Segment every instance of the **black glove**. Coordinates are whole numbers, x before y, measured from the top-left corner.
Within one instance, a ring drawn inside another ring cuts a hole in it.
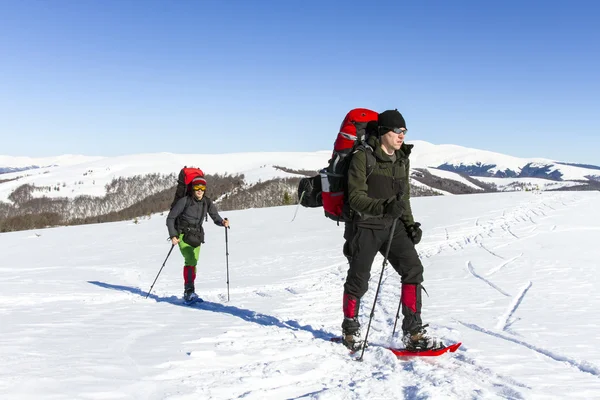
[[[409,237],[413,243],[415,245],[416,245],[420,242],[422,237],[422,233],[423,233],[420,227],[422,225],[421,224],[417,222],[412,225],[407,226],[406,229]]]
[[[399,218],[403,213],[404,211],[404,206],[402,201],[397,198],[394,198],[388,202],[384,209],[384,214],[391,217],[395,219]]]

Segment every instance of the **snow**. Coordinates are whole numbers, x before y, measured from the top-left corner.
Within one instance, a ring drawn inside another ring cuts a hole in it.
[[[481,177],[474,178],[483,182],[495,184],[499,190],[514,190],[513,187],[519,187],[523,186],[530,189],[539,190],[551,190],[581,185],[579,182],[561,181],[556,181],[540,178],[503,178]]]
[[[93,156],[75,155],[66,154],[61,156],[37,158],[29,157],[10,156],[0,155],[0,168],[7,167],[19,168],[32,166],[45,167],[56,165],[73,165],[103,159],[104,157]]]
[[[550,171],[561,170],[563,180],[586,180],[585,175],[597,175],[597,170],[559,164],[552,160],[543,158],[520,158],[489,151],[469,148],[461,146],[446,144],[437,145],[422,141],[415,140],[408,142],[415,145],[411,158],[411,164],[412,168],[437,167],[444,164],[449,164],[457,166],[464,165],[475,165],[479,163],[486,165],[496,165],[496,167],[490,169],[491,174],[497,171],[504,171],[508,169],[517,172],[522,168],[529,163],[533,163],[533,166],[540,167],[551,166]]]
[[[469,187],[480,190],[484,190],[482,188],[474,184],[458,174],[448,171],[438,169],[434,168],[426,168],[428,172],[435,176],[456,181],[461,183]]]
[[[178,174],[183,166],[198,166],[207,174],[232,174],[241,173],[246,174],[246,183],[250,184],[278,177],[284,178],[292,176],[298,176],[274,168],[274,166],[283,166],[293,169],[317,170],[327,165],[331,152],[290,153],[280,152],[276,153],[199,154],[174,154],[170,153],[142,154],[103,158],[93,161],[54,167],[2,174],[2,179],[22,178],[0,184],[0,201],[6,201],[11,193],[18,187],[24,184],[32,184],[36,186],[59,186],[61,191],[43,192],[34,192],[32,196],[63,197],[71,198],[81,195],[103,196],[106,192],[105,186],[115,178],[121,177],[125,178],[153,173],[168,174]]]
[[[452,193],[431,187],[420,182],[412,178],[411,177],[410,182],[411,187],[415,186],[430,190],[442,195],[453,195]]]
[[[470,165],[478,163],[498,166],[490,171],[510,169],[514,171],[520,170],[522,166],[530,162],[535,162],[543,164],[553,163],[553,161],[541,158],[529,159],[520,158],[489,151],[469,148],[461,146],[448,144],[435,145],[424,141],[417,140],[409,142],[415,145],[414,150],[415,152],[411,154],[411,164],[425,166],[436,167],[446,163],[454,165]]]
[[[596,192],[520,192],[414,198],[412,202],[415,218],[423,224],[423,240],[417,247],[425,267],[424,322],[447,343],[463,342],[458,352],[433,359],[398,359],[379,345],[389,344],[399,299],[400,280],[391,267],[386,268],[369,337],[371,343],[362,362],[356,362],[341,345],[328,342],[329,337],[340,334],[342,288],[348,266],[342,254],[342,227],[323,217],[322,210],[301,208],[292,223],[295,206],[222,212],[233,224],[228,233],[230,302],[227,298],[225,240],[223,229],[206,223],[206,244],[202,247],[196,290],[206,302],[190,307],[181,305],[183,260],[176,248],[168,258],[149,298],[145,297],[169,250],[164,216],[154,215],[135,224],[130,221],[0,234],[0,394],[7,399],[332,399],[598,398],[600,391],[600,302],[598,266],[600,255],[600,194]],[[361,304],[360,319],[366,327],[383,260],[379,255],[373,264],[370,287]]]
[[[33,192],[32,196],[65,197],[72,198],[81,195],[103,196],[106,192],[105,186],[115,178],[124,178],[152,173],[169,174],[177,174],[183,166],[198,166],[208,174],[245,174],[247,185],[271,179],[299,176],[282,171],[274,166],[280,166],[296,170],[316,171],[326,166],[331,155],[331,150],[311,152],[273,152],[214,154],[183,154],[163,153],[141,154],[112,157],[91,157],[72,155],[42,158],[0,156],[0,167],[18,167],[30,165],[45,165],[49,167],[17,172],[1,174],[1,180],[20,178],[7,182],[0,183],[0,201],[7,201],[9,195],[18,187],[24,184],[39,186],[59,187],[59,190]],[[445,163],[456,165],[470,165],[478,162],[498,165],[492,171],[509,169],[517,171],[530,162],[551,166],[550,171],[559,170],[563,173],[563,180],[579,179],[587,181],[586,175],[598,175],[597,170],[557,164],[553,161],[544,159],[527,159],[453,145],[436,145],[422,141],[409,141],[415,146],[411,154],[411,168],[427,168],[435,175],[459,181],[474,188],[478,187],[464,179],[458,174],[435,169]]]
[[[554,172],[552,171],[559,170],[562,174],[562,180],[587,180],[586,176],[593,175],[599,176],[599,171],[594,169],[590,169],[572,166],[568,165],[554,164],[552,168],[549,169],[549,172]]]

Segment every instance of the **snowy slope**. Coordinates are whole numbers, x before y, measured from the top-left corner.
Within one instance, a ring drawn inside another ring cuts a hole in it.
[[[416,186],[424,189],[428,189],[440,195],[453,195],[452,193],[439,189],[431,188],[431,187],[420,182],[414,179],[411,179],[410,183],[411,187],[415,187]]]
[[[331,152],[287,153],[251,153],[194,155],[165,153],[151,154],[143,154],[103,158],[98,160],[57,167],[43,168],[22,172],[3,174],[1,179],[10,179],[21,175],[21,179],[0,183],[0,201],[6,200],[10,194],[19,186],[28,183],[37,186],[60,186],[61,190],[57,192],[43,193],[37,195],[60,197],[73,197],[85,194],[101,197],[106,192],[104,186],[114,178],[150,174],[148,173],[177,174],[184,165],[201,167],[206,174],[244,173],[248,184],[279,177],[298,176],[274,168],[274,166],[283,166],[293,169],[302,169],[317,170],[326,165],[331,155]]]
[[[510,191],[515,190],[518,186],[532,190],[553,190],[561,188],[566,188],[580,185],[580,183],[571,181],[555,181],[539,178],[504,178],[482,177],[475,178],[486,183],[491,183],[495,185],[499,191],[507,190]]]
[[[483,189],[464,178],[458,174],[451,172],[437,169],[433,168],[425,168],[432,175],[446,179],[454,180],[474,189],[481,190]]]
[[[434,359],[398,359],[377,344],[388,344],[399,299],[400,280],[391,267],[386,268],[369,338],[374,345],[367,349],[363,363],[356,362],[341,345],[330,343],[327,338],[340,333],[342,287],[346,273],[346,261],[341,252],[343,228],[323,217],[321,210],[301,208],[293,223],[294,206],[222,213],[233,223],[228,238],[231,301],[227,302],[225,243],[223,229],[207,223],[196,288],[206,302],[191,308],[180,305],[182,256],[174,250],[148,299],[144,297],[169,251],[163,215],[138,223],[122,222],[0,234],[0,392],[5,399],[328,399],[594,399],[600,392],[600,313],[598,262],[600,255],[600,195],[595,192],[530,193],[526,192],[414,198],[413,209],[425,232],[419,251],[425,267],[424,321],[447,342],[464,342],[459,352]],[[371,286],[362,303],[360,318],[366,324],[383,262],[379,255],[372,266]]]
[[[59,187],[60,191],[42,192],[34,192],[33,196],[72,197],[80,195],[101,196],[105,194],[105,185],[115,178],[156,173],[167,174],[176,173],[185,165],[199,166],[208,174],[240,173],[246,175],[246,182],[250,184],[274,178],[296,176],[275,168],[280,166],[295,170],[307,170],[316,171],[326,166],[331,154],[330,150],[314,152],[283,152],[261,153],[211,154],[179,154],[167,153],[141,154],[113,157],[62,156],[53,158],[18,160],[4,156],[0,157],[0,163],[15,162],[11,166],[26,165],[32,162],[42,165],[59,165],[57,166],[3,174],[0,179],[7,180],[19,177],[19,179],[0,183],[0,201],[6,201],[9,195],[20,185],[29,184],[39,186]],[[576,179],[587,180],[586,175],[600,175],[600,171],[591,169],[556,164],[552,161],[540,159],[523,159],[496,153],[451,145],[435,145],[422,141],[411,141],[415,146],[411,155],[411,168],[437,167],[443,164],[464,165],[480,163],[498,165],[491,171],[509,169],[517,171],[529,163],[536,162],[544,164],[551,164],[550,171],[558,169],[563,175],[563,179]],[[476,187],[456,173],[430,169],[432,174],[464,183],[469,186]]]
[[[518,172],[525,166],[531,162],[535,166],[550,166],[549,173],[557,170],[561,172],[563,180],[587,180],[586,175],[600,175],[598,170],[559,164],[552,160],[541,158],[520,158],[493,152],[446,144],[442,145],[436,145],[423,141],[417,141],[409,142],[415,145],[414,150],[411,156],[411,165],[413,168],[418,167],[438,167],[444,164],[448,164],[456,166],[468,166],[480,164],[489,165],[497,165],[488,171],[492,172],[509,170]]]
[[[411,156],[411,162],[415,165],[436,167],[446,163],[456,165],[462,164],[466,165],[479,163],[484,164],[497,164],[496,170],[503,170],[507,169],[516,170],[528,162],[554,162],[546,159],[525,159],[488,151],[469,148],[461,146],[448,144],[436,145],[424,141],[416,140],[409,142],[415,145],[414,152]]]
[[[102,159],[106,157],[75,155],[68,154],[54,157],[44,157],[40,158],[11,156],[0,155],[0,168],[21,168],[34,166],[41,167],[46,167],[56,165],[60,166],[80,164],[83,163]]]

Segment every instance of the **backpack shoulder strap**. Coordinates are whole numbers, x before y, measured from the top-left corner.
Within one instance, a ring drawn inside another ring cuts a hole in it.
[[[208,211],[210,208],[212,204],[212,200],[208,197],[204,196],[205,202],[205,206],[203,211],[203,215],[201,219],[204,219],[207,223],[208,219]]]
[[[366,146],[366,160],[367,166],[366,164],[367,178],[368,178],[375,168],[376,160],[375,156],[373,154],[373,148],[370,146]]]
[[[190,203],[191,199],[189,195],[186,195],[185,198],[185,204],[184,208],[181,213],[179,217],[178,216],[178,220],[181,216],[190,205]]]
[[[181,219],[182,216],[186,209],[189,207],[190,203],[190,199],[189,195],[186,195],[185,198],[186,199],[184,208],[181,213],[175,220],[175,227],[178,231],[179,230],[179,226]],[[178,201],[181,200],[180,198]]]
[[[376,160],[375,156],[373,154],[373,148],[369,145],[365,143],[360,143],[356,148],[356,150],[365,152],[366,160],[366,177],[368,178],[375,168]]]

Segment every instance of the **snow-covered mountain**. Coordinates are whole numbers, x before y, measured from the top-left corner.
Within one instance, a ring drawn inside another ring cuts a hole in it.
[[[412,141],[415,146],[414,155],[410,157],[412,166],[432,167],[449,171],[462,173],[470,176],[495,177],[528,178],[532,177],[556,180],[586,180],[594,178],[600,180],[600,167],[570,164],[563,163],[553,160],[541,158],[520,158],[489,151],[475,149],[454,145],[436,145],[422,141]]]
[[[70,155],[37,159],[33,158],[0,156],[0,168],[21,168],[34,165],[40,168],[2,174],[0,178],[0,201],[5,201],[14,190],[24,184],[61,188],[53,191],[36,193],[38,196],[59,197],[75,197],[81,195],[103,196],[106,192],[105,185],[120,177],[124,178],[152,173],[167,174],[177,173],[183,165],[200,166],[207,174],[244,174],[246,183],[251,184],[275,178],[299,177],[298,173],[286,172],[292,170],[316,171],[326,165],[331,154],[330,150],[311,152],[287,152],[216,154],[181,154],[165,153],[141,154],[112,157],[93,157]],[[475,176],[481,181],[495,184],[498,189],[510,188],[516,185],[544,189],[581,185],[581,181],[585,182],[600,181],[600,170],[593,166],[570,165],[547,159],[525,159],[492,152],[451,145],[436,145],[422,141],[410,141],[415,145],[411,158],[415,186],[427,187],[440,194],[449,193],[438,187],[430,187],[414,172],[420,170],[445,181],[458,182],[476,190],[484,190],[479,183],[466,180],[465,175]],[[507,181],[501,177],[511,177]]]
[[[0,155],[0,174],[3,174],[13,172],[19,172],[31,169],[35,169],[45,167],[72,165],[105,158],[103,157],[76,155],[67,154],[59,156],[38,158],[13,156],[6,156]]]
[[[35,165],[28,165],[30,166],[20,167],[14,167],[0,168],[0,174],[2,174],[14,172],[19,172],[28,170],[33,169],[39,168],[39,166]]]
[[[2,174],[0,180],[7,180],[0,184],[0,201],[4,201],[18,187],[24,184],[39,186],[60,187],[59,191],[39,194],[50,197],[73,197],[81,195],[103,196],[106,192],[105,185],[120,177],[125,178],[153,173],[164,174],[177,174],[184,165],[201,167],[206,174],[244,174],[246,183],[250,184],[275,178],[295,177],[299,176],[274,167],[280,166],[296,170],[318,170],[327,163],[331,152],[322,151],[309,153],[292,152],[270,153],[203,154],[181,154],[165,153],[141,154],[113,157],[107,157],[79,162],[67,159],[63,165],[46,167],[22,172]]]

